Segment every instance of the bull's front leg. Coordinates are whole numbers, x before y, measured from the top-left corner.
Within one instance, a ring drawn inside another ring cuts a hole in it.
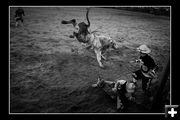
[[[107,58],[103,55],[100,56],[105,60],[107,60]]]
[[[98,63],[99,63],[99,66],[103,68],[104,67],[101,61],[101,51],[99,50],[95,50],[96,55]]]
[[[101,49],[101,56],[103,60],[107,60],[108,59],[104,56],[105,54],[105,50]]]

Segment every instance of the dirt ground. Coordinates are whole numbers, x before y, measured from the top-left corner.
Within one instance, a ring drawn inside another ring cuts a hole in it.
[[[119,10],[107,8],[93,8],[90,10],[89,17],[91,24],[90,28],[92,31],[97,29],[103,34],[109,35],[119,43],[120,47],[117,52],[112,50],[107,52],[108,60],[104,62],[105,69],[101,69],[98,65],[95,55],[92,51],[85,50],[77,40],[67,37],[73,33],[73,29],[71,25],[62,25],[60,20],[69,20],[73,18],[77,19],[78,22],[83,21],[87,22],[85,17],[86,9],[82,7],[80,8],[44,7],[24,7],[25,12],[24,23],[24,27],[15,27],[14,13],[17,8],[11,6],[10,11],[10,91],[10,112],[15,113],[116,113],[116,102],[112,101],[108,95],[103,92],[100,88],[92,88],[91,85],[96,82],[98,76],[100,75],[106,80],[114,81],[116,78],[130,80],[132,79],[131,75],[132,71],[137,70],[138,67],[128,62],[137,58],[138,58],[138,54],[135,50],[139,45],[144,44],[148,45],[152,50],[151,55],[159,66],[160,68],[158,78],[160,78],[170,54],[170,18],[142,13]],[[152,101],[152,99],[143,94],[140,81],[138,81],[138,88],[136,94],[136,98],[135,102],[129,102],[127,110],[123,112],[148,112]],[[152,91],[156,91],[158,89],[159,81],[157,79],[152,81]],[[74,49],[78,49],[78,54],[71,51]]]

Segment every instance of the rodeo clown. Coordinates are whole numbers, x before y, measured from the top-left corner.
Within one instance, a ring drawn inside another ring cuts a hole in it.
[[[136,87],[134,83],[131,81],[129,82],[125,80],[122,80],[118,79],[114,82],[110,81],[106,81],[102,79],[99,76],[97,83],[92,85],[92,87],[97,87],[101,88],[113,99],[117,99],[117,110],[121,110],[125,108],[126,107],[126,103],[129,101],[127,100],[134,101],[135,99],[134,95],[135,91],[135,87]]]
[[[140,54],[140,55],[139,59],[138,59],[134,61],[140,65],[140,69],[134,72],[133,71],[132,77],[133,75],[133,81],[136,82],[138,80],[142,80],[142,90],[145,92],[143,93],[147,93],[149,89],[151,82],[152,79],[156,77],[157,77],[156,73],[158,69],[158,67],[155,62],[151,56],[149,56],[149,53],[152,51],[146,46],[148,45],[140,45],[137,49],[137,50]]]
[[[18,25],[20,21],[22,26],[23,26],[23,16],[25,16],[24,10],[23,9],[19,7],[15,12],[15,22],[16,20],[15,24],[16,28]]]

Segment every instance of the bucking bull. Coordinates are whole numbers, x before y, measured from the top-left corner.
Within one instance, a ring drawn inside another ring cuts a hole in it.
[[[90,8],[87,8],[86,17],[88,24],[84,23],[86,22],[81,22],[77,24],[76,19],[73,19],[68,21],[62,20],[61,24],[72,24],[75,29],[76,32],[73,32],[73,35],[70,35],[71,38],[73,38],[75,37],[80,43],[85,44],[87,49],[93,49],[96,55],[97,60],[99,64],[99,66],[103,68],[105,66],[102,63],[102,59],[106,60],[106,57],[104,55],[106,51],[110,48],[117,49],[118,47],[118,45],[116,41],[111,38],[111,37],[100,34],[96,34],[96,31],[90,32],[90,30],[88,30],[90,26],[90,22],[88,16]]]

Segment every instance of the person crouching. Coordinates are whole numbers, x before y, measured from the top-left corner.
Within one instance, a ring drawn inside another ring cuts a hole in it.
[[[125,108],[126,106],[127,100],[134,101],[135,99],[134,95],[136,86],[135,85],[132,81],[123,80],[119,79],[115,80],[115,82],[110,81],[106,81],[100,78],[99,77],[97,83],[92,85],[92,87],[98,87],[103,88],[103,89],[106,93],[110,93],[109,94],[112,99],[117,99],[117,110],[121,110]],[[108,88],[106,87],[109,86]],[[109,88],[111,89],[108,89]]]

